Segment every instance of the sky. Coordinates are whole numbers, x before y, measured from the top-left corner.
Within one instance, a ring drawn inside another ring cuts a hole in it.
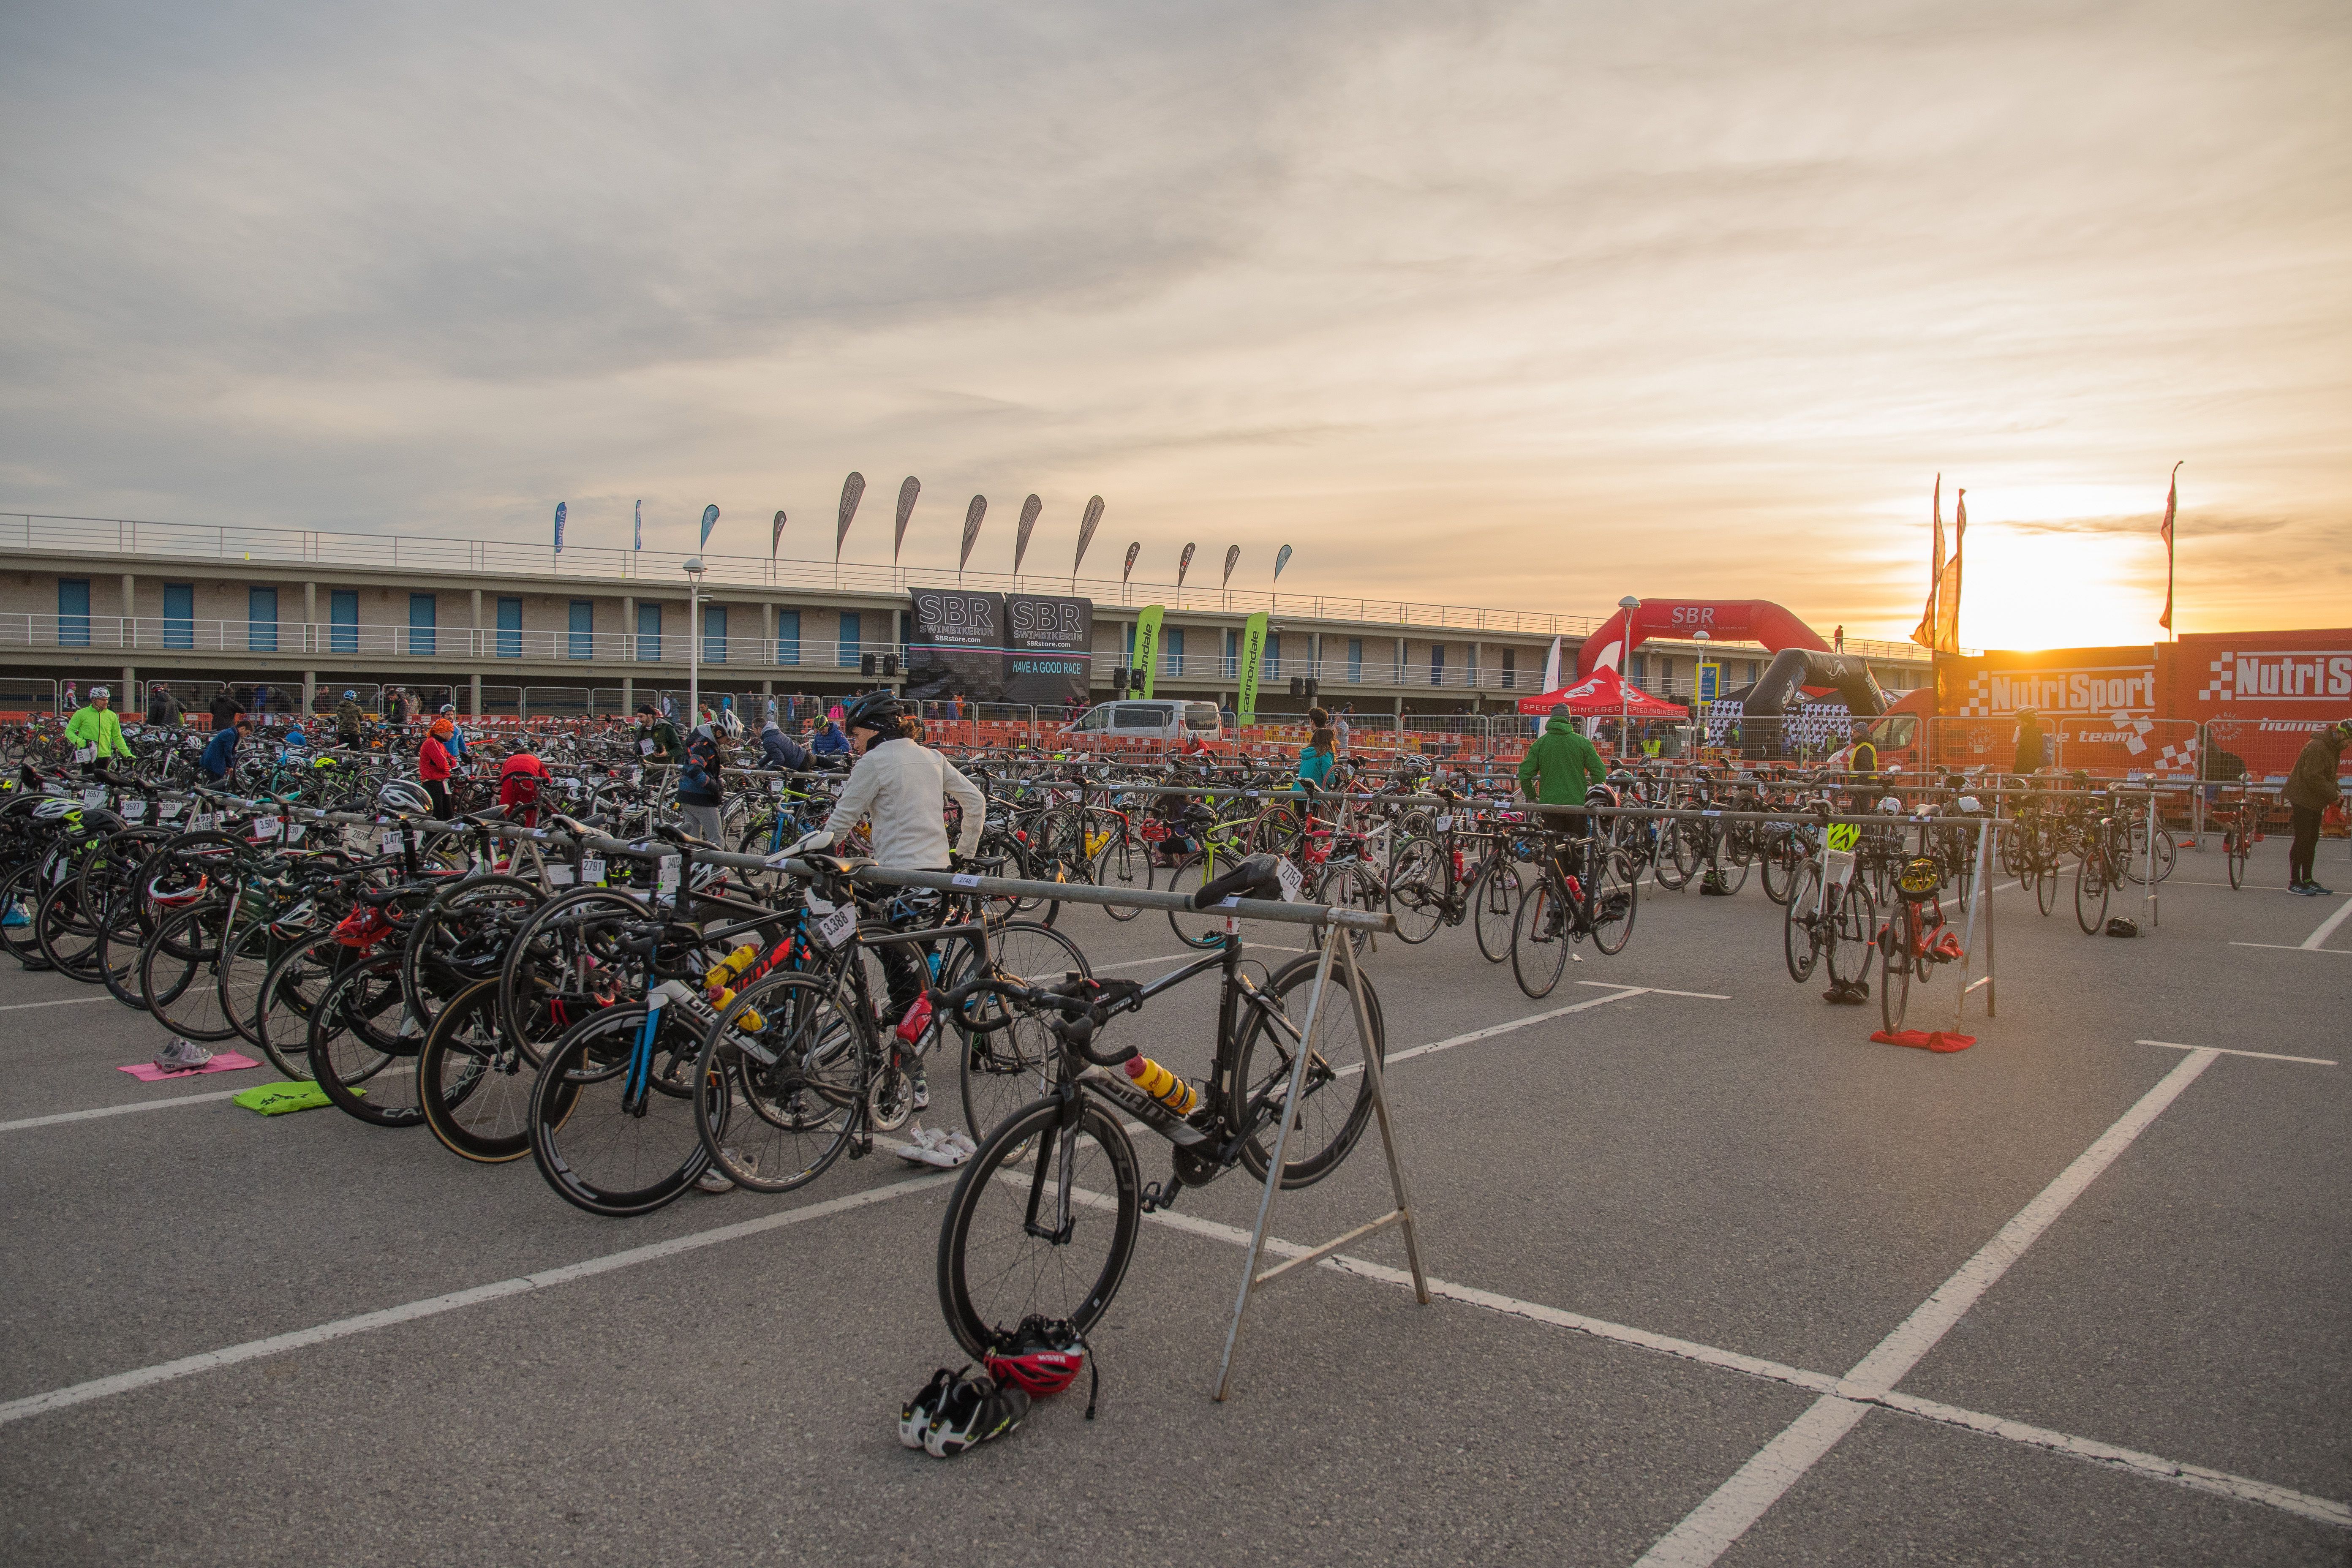
[[[1045,500],[1029,569],[1064,570],[1087,496],[1107,500],[1088,565],[1105,575],[1139,541],[1139,581],[1167,581],[1190,541],[1196,581],[1241,544],[1235,586],[1265,587],[1276,547],[1294,545],[1284,590],[1604,616],[1621,595],[1767,598],[1855,636],[1906,637],[1927,590],[1930,492],[1966,489],[1970,529],[1960,637],[1972,647],[2144,642],[2159,636],[2166,478],[2180,468],[2179,630],[2352,626],[2352,5],[2327,4],[1805,3],[973,5],[19,5],[0,19],[0,510],[469,537],[539,538],[565,500],[571,543],[623,545],[642,497],[650,546],[686,548],[706,501],[723,509],[713,550],[757,555],[782,507],[787,555],[823,559],[845,473],[872,485],[846,558],[885,562],[898,479],[924,484],[905,559],[952,566],[968,497],[991,499],[973,566],[1007,570],[1022,498]]]

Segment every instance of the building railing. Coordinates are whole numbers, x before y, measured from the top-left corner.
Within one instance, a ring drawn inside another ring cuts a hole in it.
[[[223,525],[217,526],[0,512],[0,549],[79,555],[113,554],[404,571],[497,573],[555,577],[622,589],[639,584],[655,584],[667,599],[685,595],[684,553],[570,544],[563,552],[520,542]],[[705,552],[706,584],[899,595],[919,585],[1046,595],[1082,595],[1102,606],[1163,605],[1174,612],[1246,614],[1265,610],[1276,618],[1538,636],[1582,636],[1598,629],[1605,618],[1335,595],[1286,594],[1069,577],[727,555]],[[1914,646],[1847,640],[1847,650],[1874,657],[1917,658]]]

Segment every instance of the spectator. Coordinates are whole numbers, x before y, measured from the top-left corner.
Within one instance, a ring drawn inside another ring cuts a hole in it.
[[[199,758],[197,766],[200,778],[208,784],[217,786],[225,784],[233,772],[238,742],[250,731],[250,721],[240,716],[232,716],[231,721],[215,731]]]
[[[542,790],[551,776],[541,758],[525,750],[509,754],[502,762],[499,773],[499,805],[509,810],[509,819],[528,827],[537,826],[537,805]]]
[[[851,750],[849,742],[837,721],[829,717],[814,738],[809,749],[816,757],[846,756]]]
[[[681,760],[683,749],[674,726],[662,717],[652,702],[642,702],[637,709],[636,747],[642,761],[647,765],[667,765]]]
[[[1307,717],[1310,727],[1310,736],[1298,759],[1297,776],[1303,782],[1320,787],[1329,780],[1336,759],[1336,738],[1329,713],[1320,706],[1310,709]]]
[[[102,685],[91,688],[89,703],[74,710],[67,725],[66,735],[84,766],[85,774],[94,775],[104,769],[111,758],[130,759],[132,754],[121,734],[119,718],[111,710],[110,689]]]
[[[2037,710],[2028,707],[2018,710],[2014,756],[2012,772],[2021,775],[2032,775],[2044,765],[2045,738]]]
[[[721,811],[724,800],[723,773],[725,752],[714,713],[706,706],[703,720],[687,737],[677,796],[679,812],[686,831],[716,847],[725,843]]]
[[[356,698],[356,689],[345,689],[335,711],[337,742],[347,747],[356,747],[363,743],[363,715]]]
[[[69,679],[63,686],[61,710],[68,714],[78,710],[80,705],[78,683]]]
[[[453,704],[444,703],[439,710],[440,716],[448,720],[451,729],[446,744],[454,762],[460,764],[467,761],[467,744],[466,736],[457,723],[457,711]]]
[[[158,681],[151,683],[146,720],[149,724],[164,727],[180,727],[184,720],[183,708],[166,682]]]
[[[2315,862],[2322,814],[2342,797],[2337,777],[2342,753],[2352,738],[2352,720],[2346,720],[2317,732],[2305,745],[2290,772],[2283,793],[2291,808],[2294,836],[2289,855],[2289,890],[2306,896],[2329,896],[2332,891],[2315,881]]]
[[[772,717],[761,728],[759,739],[764,762],[772,769],[787,772],[805,771],[810,762],[809,752],[792,737],[786,734]]]
[[[1229,735],[1238,731],[1239,726],[1238,716],[1231,703],[1227,702],[1220,710],[1221,726]]]
[[[433,721],[419,749],[418,761],[419,780],[432,803],[434,816],[446,821],[453,814],[447,782],[454,770],[453,760],[444,742],[456,731],[453,721],[444,715]]]
[[[1332,726],[1336,742],[1336,752],[1345,754],[1350,748],[1350,731],[1349,716],[1353,709],[1350,703],[1343,707],[1336,716]]]
[[[1839,624],[1835,628],[1833,635],[1833,652],[1843,653],[1843,624]]]

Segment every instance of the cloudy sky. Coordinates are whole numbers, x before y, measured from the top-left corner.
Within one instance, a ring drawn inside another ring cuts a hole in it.
[[[1245,548],[1236,583],[1262,587],[1276,545],[1297,547],[1283,587],[1601,615],[1622,594],[1767,597],[1856,633],[1905,636],[1924,592],[1930,485],[1969,488],[1968,643],[1987,647],[2153,637],[2166,472],[2181,458],[2183,630],[2352,623],[2352,5],[1838,2],[1499,5],[18,5],[0,22],[0,509],[481,537],[538,537],[567,500],[574,543],[622,543],[640,496],[652,544],[683,546],[705,501],[723,507],[728,549],[759,554],[774,509],[791,511],[785,553],[822,557],[844,472],[876,488],[848,554],[887,560],[888,501],[906,473],[924,480],[908,559],[951,565],[966,497],[992,501],[974,564],[1003,570],[1022,496],[1046,500],[1032,562],[1065,563],[1087,494],[1108,501],[1094,563],[1142,541],[1139,578],[1169,579],[1181,545]]]

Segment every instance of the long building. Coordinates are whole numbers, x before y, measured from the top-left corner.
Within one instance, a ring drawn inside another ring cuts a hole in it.
[[[37,704],[44,688],[119,681],[130,702],[153,679],[170,679],[184,700],[217,682],[262,689],[271,709],[331,705],[347,689],[371,700],[395,685],[478,714],[623,712],[653,691],[683,691],[689,677],[689,596],[694,597],[702,687],[741,696],[847,693],[907,670],[910,591],[928,586],[1077,596],[1093,603],[1092,692],[1103,697],[1131,656],[1137,615],[1150,603],[1166,606],[1157,689],[1168,694],[1231,700],[1246,616],[1271,614],[1261,709],[1294,712],[1290,679],[1316,679],[1326,702],[1402,716],[1502,711],[1539,689],[1552,639],[1563,639],[1566,667],[1603,616],[1167,585],[707,554],[694,577],[684,554],[397,535],[173,524],[0,513],[0,708]],[[1649,641],[1628,660],[1628,675],[1650,692],[1688,700],[1702,649],[1693,643]],[[1913,645],[1846,641],[1894,691],[1925,683],[1929,666]],[[1769,653],[1750,645],[1704,649],[1729,689],[1755,678]],[[1613,605],[1621,584],[1595,584],[1594,599]]]

